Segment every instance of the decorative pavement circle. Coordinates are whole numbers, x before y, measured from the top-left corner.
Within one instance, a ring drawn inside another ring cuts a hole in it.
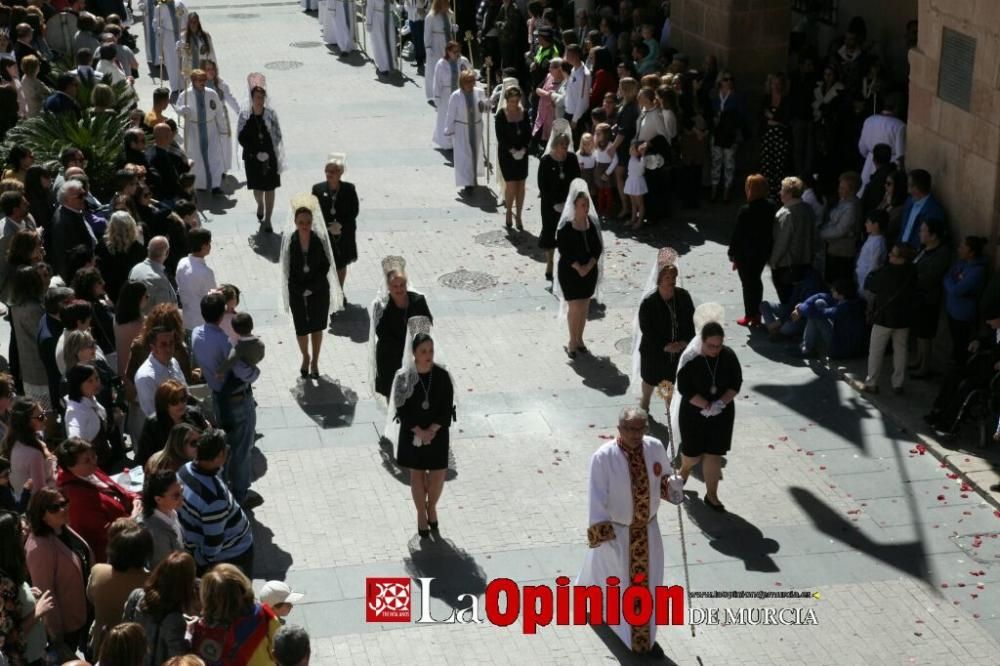
[[[323,42],[311,41],[299,41],[290,43],[289,46],[296,48],[312,48],[324,46]]]
[[[297,61],[273,61],[265,64],[264,67],[268,69],[284,71],[289,70],[296,69],[303,66],[304,63]]]
[[[626,354],[632,354],[632,337],[626,337],[618,340],[614,343],[614,347],[619,353]]]
[[[475,235],[474,239],[476,243],[486,246],[496,247],[519,246],[524,245],[528,238],[520,234],[514,233],[510,233],[504,230],[496,230]]]
[[[486,273],[462,269],[441,276],[437,281],[442,285],[451,288],[474,292],[481,291],[497,286],[499,280],[494,276]]]

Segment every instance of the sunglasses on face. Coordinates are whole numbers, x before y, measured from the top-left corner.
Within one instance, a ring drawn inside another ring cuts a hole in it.
[[[46,507],[46,512],[51,513],[57,513],[66,509],[69,504],[68,500],[63,500],[63,501],[51,504]]]
[[[37,414],[33,414],[32,417],[33,420],[44,421],[44,420],[50,412],[44,410]]]

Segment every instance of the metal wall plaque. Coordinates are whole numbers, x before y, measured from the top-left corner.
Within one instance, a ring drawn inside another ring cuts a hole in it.
[[[966,111],[970,111],[971,103],[976,45],[976,38],[943,27],[939,71],[938,94],[939,98]]]

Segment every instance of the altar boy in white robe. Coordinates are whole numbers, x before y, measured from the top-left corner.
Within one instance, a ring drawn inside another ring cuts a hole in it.
[[[431,69],[431,76],[425,76],[425,92],[428,100],[436,98],[436,84],[434,78],[436,74],[436,63],[445,56],[447,45],[456,38],[457,27],[453,16],[449,8],[449,0],[434,0],[431,11],[427,16],[424,22],[424,43],[427,63]]]
[[[386,75],[395,69],[396,53],[396,26],[392,8],[392,0],[368,0],[366,10],[366,27],[370,37],[370,43],[371,53],[379,76]]]
[[[485,176],[484,155],[484,114],[487,110],[487,105],[483,91],[476,86],[477,76],[473,70],[466,70],[459,75],[459,88],[449,98],[445,123],[445,135],[452,137],[453,147],[453,160],[456,184],[466,196],[478,185],[478,179]]]
[[[345,56],[357,50],[356,41],[356,11],[355,0],[327,0],[327,12],[324,27],[324,38],[326,42],[334,44],[338,47],[341,56]]]
[[[643,575],[655,600],[655,588],[663,584],[664,550],[657,519],[657,511],[662,497],[667,497],[666,481],[672,470],[662,442],[646,435],[648,415],[642,408],[624,408],[619,419],[619,437],[604,444],[591,456],[590,471],[588,549],[582,569],[576,580],[575,585],[607,587],[607,577],[615,576],[620,580],[620,595],[631,584],[635,576]],[[631,651],[639,653],[662,652],[656,645],[655,607],[649,624],[634,627],[625,622],[608,625]]]
[[[196,177],[195,188],[202,190],[211,189],[213,194],[222,194],[221,186],[222,178],[225,168],[223,141],[228,141],[229,137],[226,133],[228,124],[224,105],[217,92],[206,87],[207,75],[204,70],[196,69],[191,72],[191,87],[184,91],[178,101],[178,113],[184,120],[184,150],[194,162],[192,170]]]
[[[169,82],[169,87],[173,95],[171,99],[175,99],[177,93],[184,89],[184,80],[181,67],[181,57],[176,47],[181,35],[187,24],[188,14],[184,0],[167,0],[156,5],[153,21],[153,29],[156,34],[156,41],[160,49]]]
[[[432,77],[435,89],[435,103],[437,111],[437,120],[433,140],[436,145],[443,149],[452,150],[452,137],[445,135],[445,125],[450,97],[458,89],[460,74],[464,71],[472,69],[471,64],[467,58],[461,54],[461,45],[455,41],[450,41],[443,56],[434,67]]]

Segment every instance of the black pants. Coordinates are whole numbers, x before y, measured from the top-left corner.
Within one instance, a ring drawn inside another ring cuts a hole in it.
[[[971,323],[954,319],[948,316],[949,328],[952,344],[952,359],[954,363],[961,365],[967,361],[969,355],[968,348],[973,332],[973,327]]]
[[[763,296],[763,287],[762,278],[763,264],[744,265],[738,266],[738,274],[741,282],[744,307],[744,313],[747,318],[754,319],[760,317],[760,307]]]
[[[665,165],[657,169],[645,171],[645,178],[648,192],[645,197],[646,217],[651,223],[665,221],[670,217],[671,199],[670,167]]]
[[[854,257],[844,257],[830,256],[828,253],[825,260],[825,280],[829,285],[842,278],[849,279],[853,276],[854,262]]]
[[[808,269],[810,265],[807,264],[803,265],[796,265],[772,269],[772,279],[775,289],[778,294],[781,305],[789,305],[794,293],[796,283],[800,282]]]

